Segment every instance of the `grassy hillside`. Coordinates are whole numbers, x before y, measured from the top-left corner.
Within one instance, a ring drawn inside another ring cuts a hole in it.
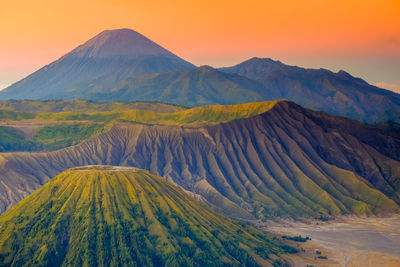
[[[0,127],[0,152],[5,151],[31,151],[37,148],[36,143],[26,138],[25,137],[23,133],[16,129],[11,127],[1,126]]]
[[[82,141],[94,136],[108,129],[104,124],[94,123],[74,123],[72,124],[65,124],[50,126],[41,127],[35,134],[34,137],[35,142],[38,147],[36,150],[53,150],[62,148],[78,144]]]
[[[148,124],[171,125],[194,127],[222,123],[241,118],[246,118],[266,112],[275,105],[278,101],[271,101],[267,102],[253,103],[227,106],[220,105],[199,107],[190,109],[184,109],[168,113],[164,112],[157,112],[150,110],[141,110],[137,109],[129,110],[118,110],[98,112],[64,112],[42,113],[31,113],[11,111],[6,111],[0,112],[0,118],[7,127],[8,131],[18,132],[19,127],[27,127],[27,125],[34,129],[29,136],[19,134],[18,138],[21,140],[21,145],[17,145],[12,139],[8,138],[0,139],[0,151],[26,151],[53,150],[77,144],[82,141],[110,129],[115,122],[132,122]],[[0,126],[0,134],[6,134],[6,128]],[[44,102],[40,102],[44,106]],[[118,103],[113,103],[118,106]],[[14,128],[10,127],[12,124]]]
[[[59,149],[78,144],[82,141],[94,136],[107,130],[110,127],[103,123],[81,122],[74,122],[72,123],[63,123],[35,126],[34,124],[30,125],[22,124],[24,125],[13,124],[13,126],[0,126],[0,152],[25,151],[49,151]],[[35,128],[30,133],[26,133],[26,128]]]
[[[180,106],[154,102],[95,102],[83,100],[52,100],[46,101],[24,100],[0,100],[0,110],[11,111],[16,111],[30,113],[59,112],[88,112],[111,111],[119,111],[136,109],[139,110],[149,110],[160,113],[174,112],[185,109],[184,107]]]
[[[281,262],[279,255],[286,252],[295,252],[295,249],[273,240],[269,235],[246,224],[236,222],[216,213],[188,196],[184,191],[160,177],[147,171],[124,167],[91,166],[66,171],[59,175],[0,217],[0,265],[5,266],[141,266],[256,266]]]
[[[157,112],[150,110],[130,109],[132,110],[117,110],[98,112],[79,112],[73,111],[69,112],[33,113],[10,111],[0,111],[0,119],[4,120],[15,121],[30,120],[35,121],[86,121],[99,122],[126,121],[150,124],[193,126],[198,126],[209,125],[227,122],[236,119],[245,118],[263,113],[267,111],[275,105],[279,100],[270,101],[250,103],[234,105],[217,105],[198,107],[190,109],[184,109],[174,112]]]
[[[276,104],[280,100],[271,101],[233,105],[216,105],[193,108],[170,113],[158,113],[146,110],[133,110],[121,111],[99,112],[90,113],[76,112],[44,113],[35,114],[35,119],[41,120],[66,121],[74,120],[98,122],[103,122],[107,123],[115,121],[134,122],[149,124],[172,125],[197,127],[207,125],[212,125],[222,123],[241,118],[246,118],[266,112]]]

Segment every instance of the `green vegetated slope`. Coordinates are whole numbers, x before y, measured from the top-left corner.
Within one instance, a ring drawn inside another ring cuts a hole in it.
[[[0,266],[258,266],[283,262],[278,255],[297,250],[274,240],[271,236],[244,223],[239,223],[216,213],[191,197],[181,189],[162,178],[145,170],[122,167],[100,166],[89,166],[83,168],[68,170],[59,175],[0,217]]]
[[[24,100],[5,100],[0,102],[0,138],[0,152],[19,151],[50,151],[78,144],[82,141],[110,129],[111,125],[106,125],[113,120],[117,120],[124,115],[126,117],[135,112],[146,114],[174,113],[186,109],[181,106],[152,102],[112,102],[102,103],[78,100],[39,101]],[[106,111],[113,111],[110,113],[101,113]],[[31,128],[31,130],[26,131],[24,130]]]
[[[160,113],[170,113],[185,109],[184,107],[176,105],[154,102],[95,102],[83,100],[50,100],[46,101],[24,100],[0,100],[0,110],[5,111],[16,111],[28,113],[73,112],[88,112],[111,111],[119,111],[136,109],[139,110],[149,110]]]
[[[34,121],[28,124],[24,123],[20,125],[18,122],[7,126],[0,126],[0,152],[27,151],[49,151],[59,149],[78,144],[82,141],[97,135],[109,129],[110,127],[103,123],[81,122],[48,124],[50,125],[42,124],[35,125]],[[33,128],[27,132],[23,131],[29,128]]]
[[[32,141],[26,138],[25,137],[23,133],[17,129],[12,127],[0,126],[0,152],[7,151],[30,151],[34,149],[31,149],[36,147],[35,142]]]
[[[107,132],[69,148],[46,153],[16,153],[0,155],[0,211],[6,210],[50,179],[68,168],[91,164],[133,166],[149,170],[173,181],[188,190],[200,195],[218,210],[237,218],[269,218],[279,216],[328,218],[343,214],[383,214],[398,211],[400,202],[400,138],[394,134],[351,120],[305,109],[291,102],[280,101],[262,114],[209,126],[187,127],[172,125],[153,125],[133,123],[117,123]]]
[[[25,136],[19,132],[20,145],[15,143],[12,138],[6,138],[0,139],[0,151],[26,151],[53,150],[62,148],[77,144],[84,140],[109,130],[115,122],[133,122],[150,124],[175,125],[196,127],[204,125],[212,125],[229,121],[240,118],[244,118],[256,115],[265,112],[275,105],[278,101],[271,101],[267,102],[253,103],[227,106],[220,105],[199,107],[190,109],[180,109],[176,107],[179,111],[169,112],[156,112],[155,110],[166,110],[163,104],[154,105],[154,110],[118,110],[98,112],[64,112],[42,113],[30,113],[10,111],[3,111],[0,115],[0,119],[14,125],[14,129],[11,127],[0,127],[0,135],[7,135],[11,131],[18,132],[18,127],[25,127],[29,125],[36,128],[30,136]],[[119,106],[119,103],[109,103],[109,107],[114,105]],[[45,105],[45,102],[34,101],[38,104]]]
[[[279,100],[271,101],[233,105],[218,105],[206,106],[183,110],[171,113],[159,113],[147,110],[133,110],[119,111],[97,112],[88,113],[78,112],[43,113],[36,114],[35,119],[39,120],[60,121],[81,121],[102,122],[106,123],[113,122],[135,122],[148,124],[171,125],[188,126],[197,127],[206,125],[210,125],[227,122],[236,119],[249,117],[266,112],[276,104]]]
[[[45,126],[38,129],[35,134],[34,137],[36,147],[33,148],[36,150],[53,150],[62,148],[78,144],[82,141],[101,133],[108,129],[106,125],[99,123],[75,123],[71,124],[64,124],[49,126]]]

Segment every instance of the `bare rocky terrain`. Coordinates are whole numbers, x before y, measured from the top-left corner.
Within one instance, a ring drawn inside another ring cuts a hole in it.
[[[378,266],[400,266],[400,215],[395,215],[388,217],[340,217],[333,221],[325,222],[317,221],[299,222],[289,221],[271,222],[264,228],[270,231],[284,235],[309,237],[313,240],[300,244],[305,251],[295,256],[292,260],[295,266],[306,266],[306,264],[317,266]],[[322,251],[321,255],[326,255],[328,259],[314,259],[318,256],[315,251]]]

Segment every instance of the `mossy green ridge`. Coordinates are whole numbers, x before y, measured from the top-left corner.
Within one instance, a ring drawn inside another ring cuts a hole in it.
[[[119,110],[96,112],[73,112],[30,113],[5,111],[4,117],[0,112],[0,119],[15,121],[27,120],[44,122],[49,121],[84,121],[110,123],[111,122],[135,122],[149,124],[169,125],[190,126],[196,127],[201,126],[222,123],[241,118],[246,118],[266,112],[282,100],[276,100],[272,101],[258,102],[233,105],[215,105],[192,108],[193,109],[184,109],[174,112],[157,112],[150,110],[142,110],[136,109],[119,111]]]
[[[250,103],[234,105],[216,105],[206,106],[183,110],[171,113],[157,113],[152,111],[140,110],[117,111],[88,113],[76,112],[45,113],[41,113],[36,116],[36,119],[43,120],[68,121],[75,121],[76,120],[107,123],[114,122],[134,122],[148,124],[185,126],[190,127],[196,127],[208,125],[213,125],[228,122],[236,119],[245,118],[261,114],[266,112],[281,100],[276,100],[274,101],[270,101]]]
[[[0,119],[3,120],[8,120],[15,121],[33,119],[37,116],[36,115],[31,113],[15,111],[4,110],[0,110]]]
[[[88,112],[111,111],[119,111],[136,109],[139,110],[148,110],[160,113],[167,113],[174,112],[185,109],[183,106],[169,104],[158,102],[97,102],[82,100],[50,100],[46,101],[30,100],[0,100],[0,110],[9,111],[15,111],[28,113],[71,112]]]
[[[108,126],[103,123],[81,122],[77,122],[75,123],[62,123],[44,126],[43,125],[36,127],[33,125],[29,127],[35,128],[30,135],[25,133],[18,127],[26,127],[26,125],[22,126],[17,124],[12,126],[0,126],[0,152],[30,151],[50,151],[63,148],[77,144],[109,129],[110,126]]]
[[[170,125],[193,127],[218,124],[241,118],[246,118],[266,112],[276,104],[280,100],[255,103],[251,103],[225,106],[221,105],[207,106],[188,109],[184,109],[177,106],[171,106],[164,104],[153,104],[153,110],[149,109],[139,109],[121,110],[124,103],[92,103],[94,107],[108,104],[106,107],[116,108],[111,111],[93,112],[80,112],[76,111],[43,113],[31,113],[11,111],[6,111],[0,112],[0,118],[8,124],[12,124],[15,128],[9,127],[5,128],[0,126],[0,136],[5,135],[10,131],[18,132],[18,125],[24,125],[28,124],[32,125],[39,124],[32,135],[26,136],[20,134],[19,138],[21,144],[16,144],[12,138],[6,138],[0,139],[0,151],[4,152],[13,151],[49,151],[59,149],[77,144],[86,139],[93,137],[110,129],[115,122],[134,122],[147,124]],[[68,109],[75,105],[82,105],[81,101],[48,101],[53,105],[64,106],[66,104]],[[34,101],[17,101],[20,102],[29,102],[31,106],[38,106],[45,105],[46,102]],[[138,105],[151,105],[147,103],[135,103]],[[174,112],[164,112],[171,109]],[[89,104],[88,110],[92,109]],[[83,103],[89,103],[84,100]]]
[[[30,151],[35,147],[35,143],[25,138],[25,136],[18,130],[12,127],[0,126],[0,152],[3,151],[10,151],[14,150],[19,151]]]
[[[65,171],[56,177],[0,217],[0,266],[259,266],[281,262],[280,254],[297,250],[275,240],[269,235],[245,223],[239,223],[216,213],[191,197],[181,189],[162,178],[150,172],[134,168],[105,166],[89,166]]]
[[[49,126],[42,127],[35,132],[34,138],[36,146],[35,150],[53,150],[62,148],[78,144],[82,141],[101,133],[108,129],[106,125],[99,123],[75,123],[71,124],[65,124]]]

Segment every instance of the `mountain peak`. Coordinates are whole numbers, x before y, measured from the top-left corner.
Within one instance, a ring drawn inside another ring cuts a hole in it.
[[[79,47],[72,51],[73,55],[81,57],[98,58],[103,58],[119,56],[130,57],[135,57],[147,55],[158,55],[175,58],[177,57],[171,53],[141,34],[133,30],[123,28],[125,29],[106,30],[95,36]]]
[[[285,65],[279,61],[275,61],[269,58],[265,58],[253,57],[237,65],[231,67],[221,68],[220,70],[227,73],[233,73],[241,75],[247,77],[254,80],[257,76],[266,74],[277,69],[284,67]]]
[[[265,63],[263,64],[270,63],[274,63],[283,64],[279,61],[276,61],[270,58],[264,58],[256,57],[252,57],[254,58],[250,58],[250,59],[243,62],[241,63]]]
[[[115,30],[107,30],[102,32],[60,58],[0,92],[0,99],[83,99],[95,86],[96,94],[107,92],[111,88],[115,86],[125,79],[136,77],[140,75],[147,74],[188,70],[195,68],[195,66],[173,54],[139,33],[129,29],[119,29]]]
[[[343,70],[339,70],[337,73],[337,75],[343,78],[352,78],[354,77],[347,72]]]
[[[203,66],[199,66],[197,69],[198,71],[207,72],[211,71],[215,71],[216,70],[212,67],[208,65],[201,65]]]

